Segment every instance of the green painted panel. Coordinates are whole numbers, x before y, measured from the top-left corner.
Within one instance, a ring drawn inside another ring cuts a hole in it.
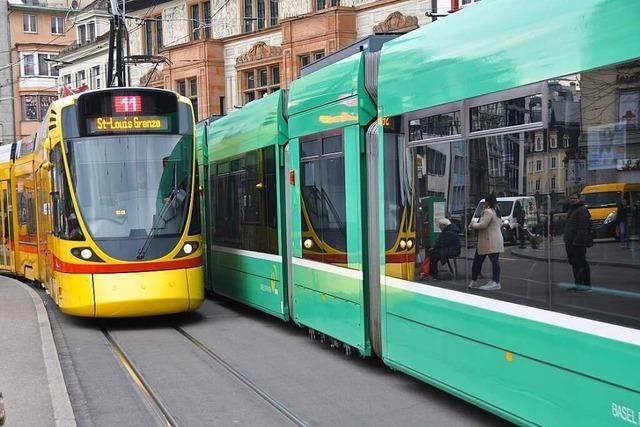
[[[358,91],[358,81],[364,67],[363,54],[358,53],[292,82],[289,93],[288,112],[290,117],[305,111],[311,110],[330,103],[356,95]]]
[[[379,71],[379,103],[386,117],[519,86],[640,57],[640,27],[637,23],[640,16],[640,2],[625,0],[492,0],[479,2],[434,23],[425,26],[387,43],[383,47]],[[489,17],[501,17],[492,21]]]
[[[274,278],[267,278],[240,271],[218,266],[216,266],[214,285],[214,292],[221,294],[285,320],[288,319],[283,298],[284,294],[282,281]]]
[[[261,276],[267,278],[275,278],[275,280],[282,281],[282,263],[264,259],[219,251],[212,250],[215,265],[249,273],[257,276]]]
[[[354,303],[359,305],[363,303],[362,291],[363,285],[362,279],[358,279],[337,274],[317,269],[305,267],[293,264],[293,281],[295,285],[300,286]]]
[[[388,315],[388,331],[395,339],[391,340],[387,352],[388,364],[441,387],[521,425],[530,424],[549,426],[565,426],[572,425],[587,426],[626,425],[615,406],[632,409],[636,422],[640,408],[640,394],[517,354],[508,354],[504,350],[440,330],[428,327],[393,315]],[[584,356],[574,352],[573,357],[577,359]]]
[[[363,270],[363,227],[362,192],[367,190],[361,187],[363,185],[361,174],[364,167],[361,163],[362,162],[361,149],[364,145],[364,141],[361,140],[362,134],[359,126],[356,125],[345,128],[343,133],[344,145],[345,183],[346,205],[346,219],[348,258],[347,257],[348,265],[351,269]]]
[[[362,317],[362,306],[333,296],[295,285],[294,290],[294,300],[295,308],[294,313],[296,321],[332,337],[353,347],[357,348],[366,353],[368,349],[364,336],[364,327]]]
[[[207,130],[205,123],[207,122],[199,122],[196,127],[196,159],[198,164],[202,165],[207,164],[207,158],[208,154],[206,144],[205,134]]]
[[[552,363],[564,369],[577,372],[635,390],[640,393],[640,369],[628,369],[620,367],[640,366],[640,348],[633,345],[509,315],[387,286],[386,291],[386,321],[390,323],[390,316],[397,316],[424,325],[464,337],[473,338],[476,342],[505,349],[547,363]],[[387,347],[391,349],[397,340],[405,340],[404,336],[397,336],[389,329],[386,334]]]
[[[209,126],[208,137],[208,160],[213,162],[242,153],[271,145],[280,145],[286,143],[287,137],[287,129],[282,110],[282,92],[278,91],[259,100],[253,101],[242,108],[214,122]]]
[[[354,96],[344,100],[327,105],[314,110],[307,111],[294,116],[290,116],[289,123],[289,137],[298,137],[348,126],[358,123],[360,119],[359,115],[360,111],[358,107],[358,97]]]

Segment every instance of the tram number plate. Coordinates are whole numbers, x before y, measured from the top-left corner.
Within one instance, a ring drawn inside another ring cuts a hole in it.
[[[142,98],[138,95],[133,96],[115,96],[113,101],[114,105],[113,105],[115,113],[140,113],[142,110]]]

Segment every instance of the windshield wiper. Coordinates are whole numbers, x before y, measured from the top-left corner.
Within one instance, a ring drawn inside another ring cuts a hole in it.
[[[178,208],[184,201],[186,197],[186,192],[178,188],[173,188],[169,196],[164,203],[160,211],[153,222],[151,229],[143,245],[139,250],[136,258],[140,260],[145,258],[147,252],[150,246],[150,244],[158,229],[160,229],[159,225],[161,221],[165,221],[164,217],[169,208],[174,204],[176,200],[175,208]]]

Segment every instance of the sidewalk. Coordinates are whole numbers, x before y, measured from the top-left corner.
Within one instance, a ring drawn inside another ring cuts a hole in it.
[[[610,241],[596,241],[593,247],[587,249],[587,260],[592,264],[597,265],[640,269],[640,242],[632,240],[630,249],[625,249],[621,248],[618,242]],[[511,252],[512,255],[523,258],[543,261],[547,259],[547,243],[543,242],[537,249],[533,249],[529,246],[523,249],[516,246],[505,247],[506,252]],[[552,262],[567,262],[567,256],[564,244],[561,237],[551,242],[550,257]]]
[[[6,427],[18,426],[77,426],[74,417],[64,381],[47,313],[40,296],[27,285],[8,277],[0,276],[0,391],[3,395],[6,412]]]

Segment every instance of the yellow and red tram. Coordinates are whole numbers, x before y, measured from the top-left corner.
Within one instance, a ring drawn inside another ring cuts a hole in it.
[[[195,200],[194,118],[190,101],[170,91],[142,88],[112,88],[79,94],[53,102],[36,135],[0,149],[0,214],[2,218],[0,254],[0,269],[42,283],[62,311],[73,315],[95,317],[118,317],[160,315],[194,310],[203,302],[204,294],[200,222]]]

